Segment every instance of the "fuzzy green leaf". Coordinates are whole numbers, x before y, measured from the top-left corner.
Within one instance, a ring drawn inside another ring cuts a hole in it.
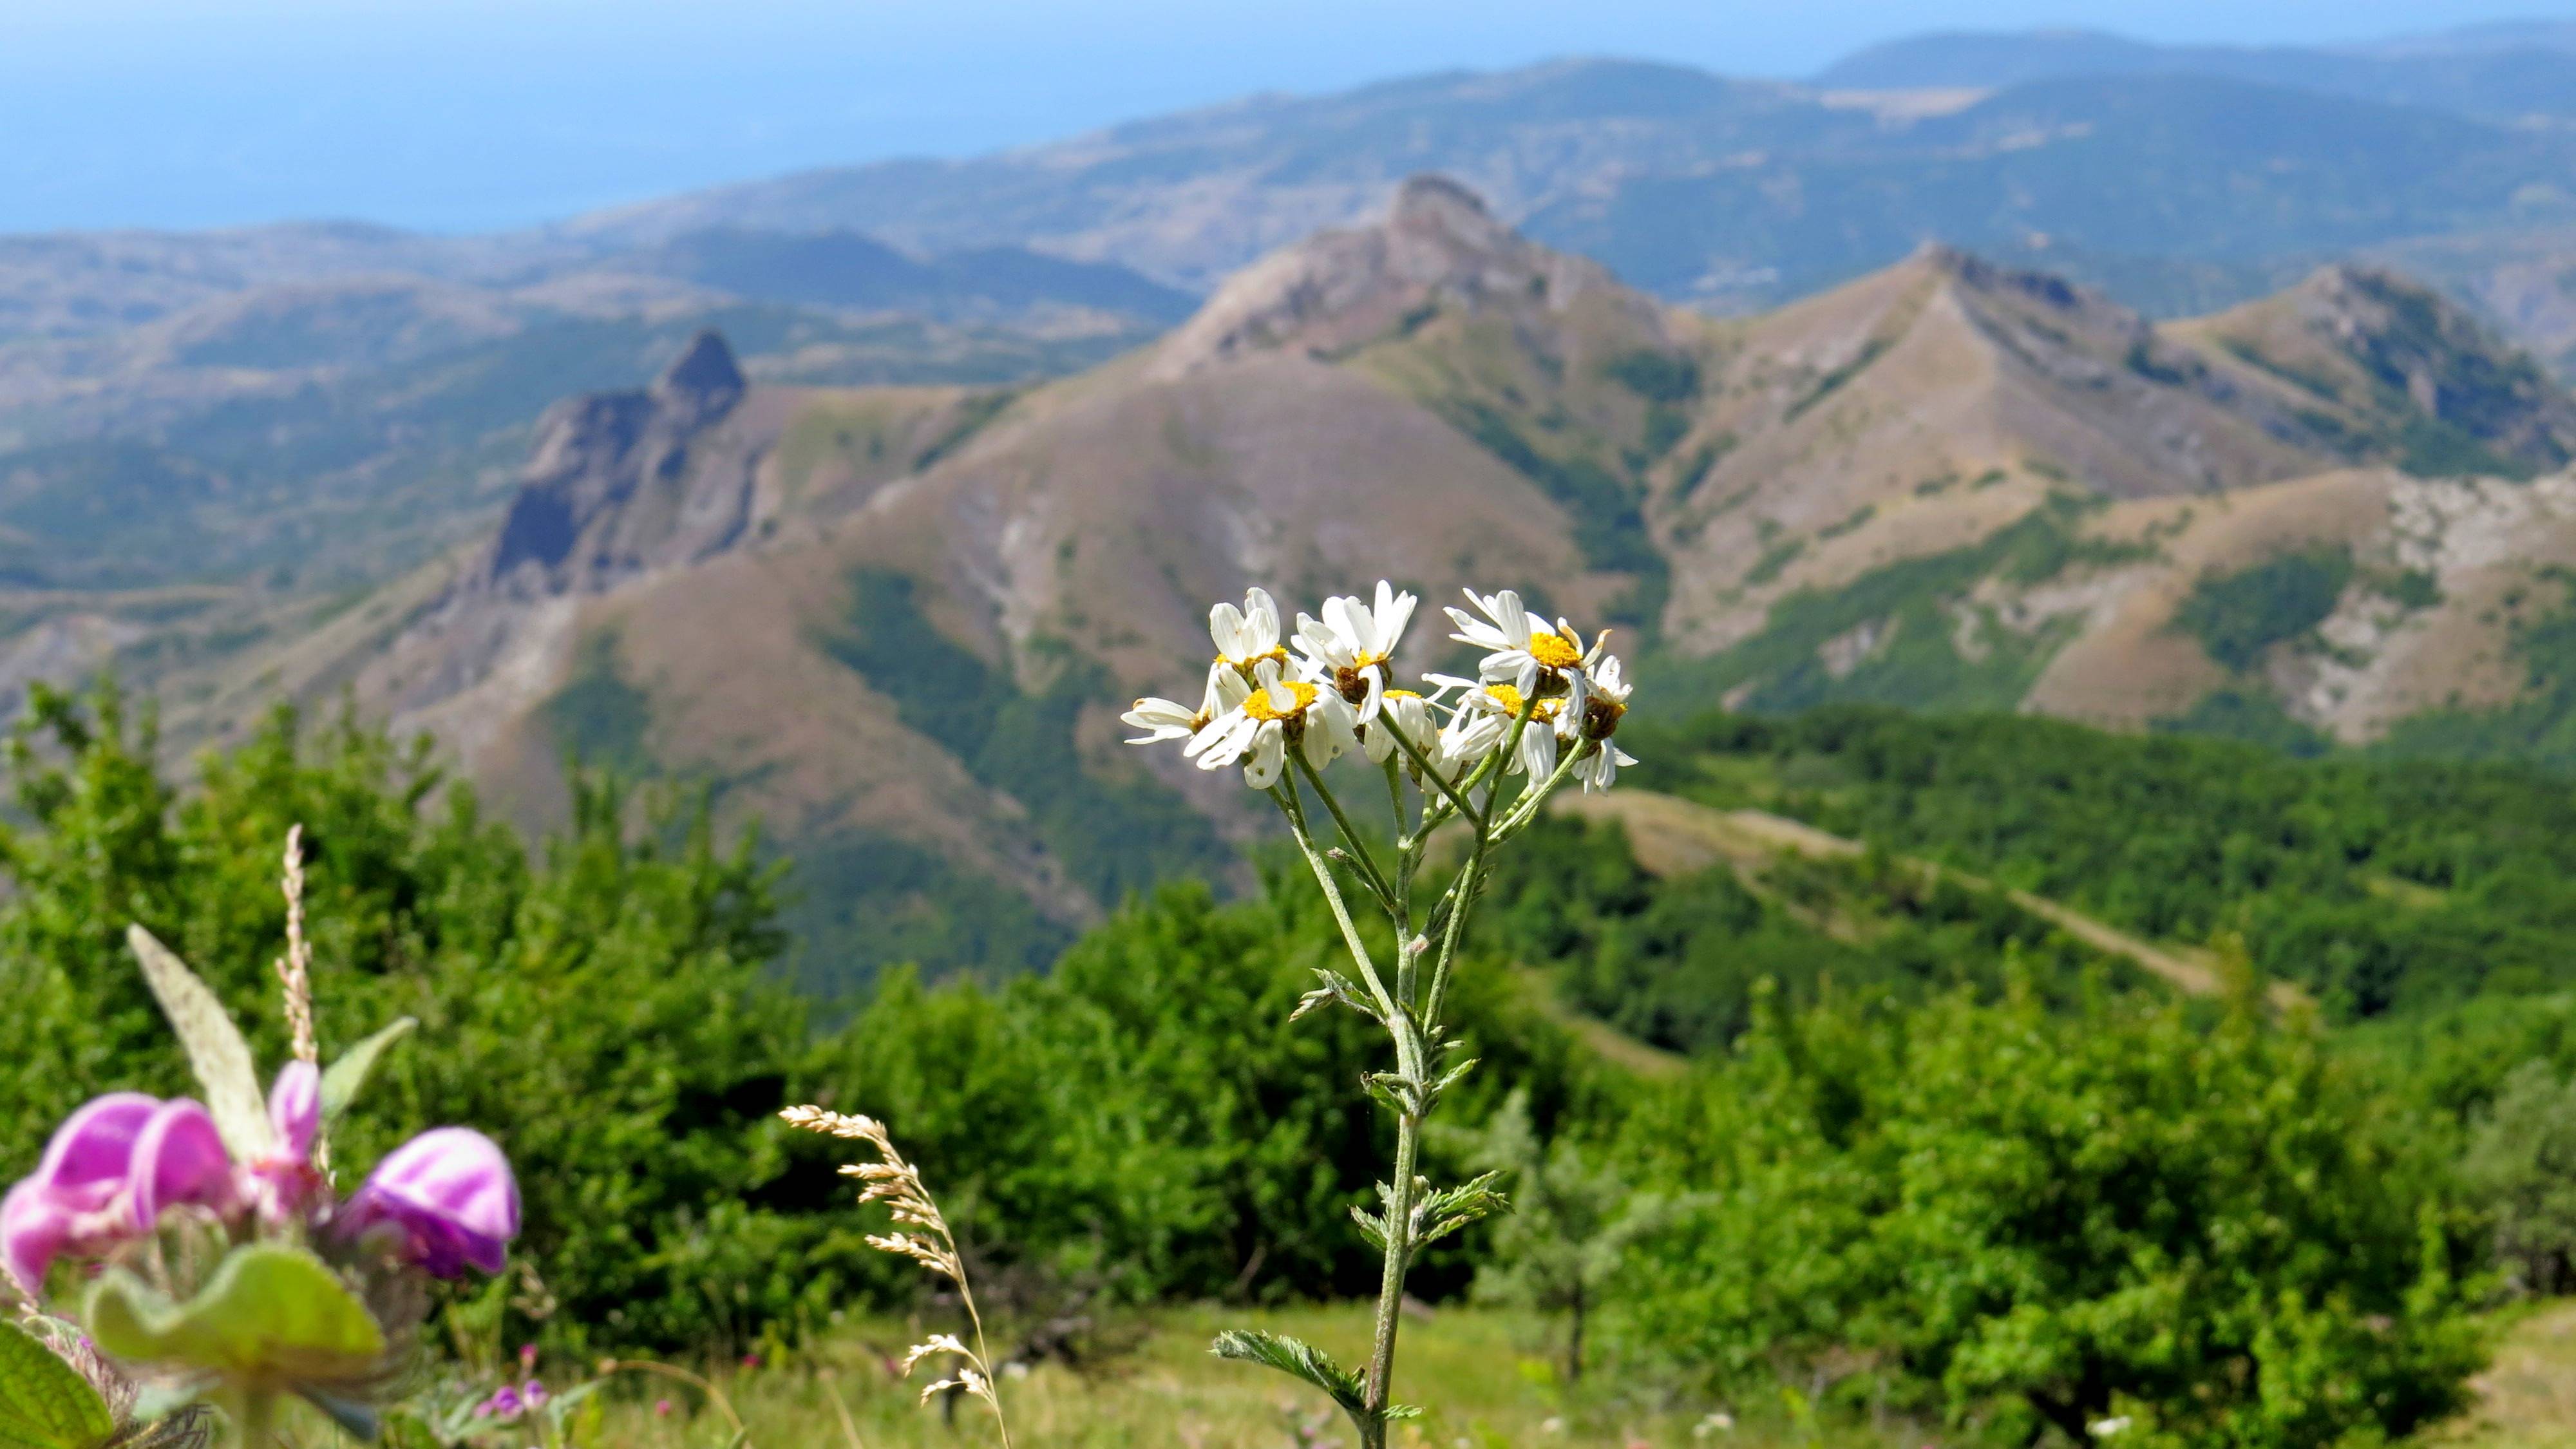
[[[115,1426],[107,1403],[87,1380],[34,1335],[15,1324],[0,1320],[0,1449],[94,1449],[114,1436]]]
[[[419,1025],[413,1017],[402,1017],[364,1039],[335,1060],[322,1075],[319,1090],[321,1116],[326,1124],[336,1122],[346,1111],[364,1086],[383,1052],[410,1034]]]
[[[206,1096],[206,1106],[226,1146],[237,1161],[259,1161],[276,1155],[277,1144],[249,1047],[219,999],[184,963],[140,925],[129,926],[128,941],[153,992],[179,1039]]]
[[[111,1270],[92,1291],[86,1314],[91,1335],[103,1350],[121,1359],[211,1371],[239,1388],[296,1389],[360,1378],[376,1367],[387,1349],[383,1333],[364,1306],[326,1266],[306,1252],[277,1245],[257,1244],[238,1249],[220,1264],[194,1299],[179,1305],[123,1269]]]

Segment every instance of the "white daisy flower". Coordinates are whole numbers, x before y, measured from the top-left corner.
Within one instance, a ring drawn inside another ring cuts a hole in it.
[[[1488,618],[1479,619],[1455,606],[1445,609],[1459,630],[1449,637],[1488,651],[1478,670],[1485,682],[1509,681],[1521,695],[1554,692],[1540,688],[1546,677],[1561,679],[1578,701],[1584,689],[1585,645],[1567,621],[1560,619],[1553,631],[1529,615],[1516,591],[1504,590],[1492,596],[1479,596],[1470,588],[1466,595]]]
[[[1634,687],[1625,680],[1622,662],[1615,656],[1600,655],[1590,671],[1591,686],[1579,717],[1569,713],[1567,723],[1579,731],[1580,740],[1597,746],[1574,766],[1573,773],[1588,792],[1609,790],[1619,767],[1638,763],[1618,748],[1612,738],[1627,708]]]
[[[1635,765],[1639,762],[1609,741],[1601,741],[1595,752],[1577,761],[1571,772],[1587,792],[1607,791],[1612,786],[1618,768]]]
[[[1382,692],[1378,714],[1361,725],[1362,744],[1370,763],[1381,764],[1397,751],[1397,732],[1412,743],[1416,751],[1446,770],[1448,763],[1440,759],[1441,726],[1432,714],[1432,701],[1414,690],[1389,689]]]
[[[1147,732],[1126,742],[1133,744],[1148,744],[1191,737],[1218,714],[1240,702],[1241,697],[1250,691],[1238,672],[1219,661],[1210,665],[1201,703],[1195,708],[1157,697],[1139,698],[1131,709],[1120,717],[1123,723]]]
[[[1243,761],[1247,786],[1266,790],[1281,777],[1288,748],[1299,748],[1308,763],[1319,769],[1342,753],[1358,747],[1355,712],[1339,694],[1304,680],[1282,680],[1279,660],[1263,659],[1255,667],[1254,681],[1238,701],[1198,730],[1183,751],[1203,769],[1216,770]]]
[[[1210,634],[1217,650],[1216,662],[1236,668],[1249,680],[1257,664],[1266,659],[1285,665],[1289,659],[1283,647],[1280,614],[1270,595],[1259,587],[1248,588],[1242,608],[1226,602],[1217,603],[1210,611]]]
[[[1300,613],[1295,646],[1306,655],[1317,678],[1328,679],[1347,701],[1358,707],[1358,719],[1364,724],[1374,719],[1389,681],[1389,661],[1416,607],[1417,599],[1410,592],[1400,593],[1382,579],[1376,589],[1374,605],[1354,596],[1336,596],[1325,601],[1322,621]]]
[[[1520,690],[1509,684],[1496,683],[1470,689],[1459,701],[1444,737],[1444,747],[1463,752],[1466,758],[1478,758],[1503,742],[1512,722],[1519,717],[1525,702]],[[1506,762],[1506,773],[1527,773],[1542,778],[1552,773],[1558,760],[1559,732],[1568,701],[1560,698],[1539,700],[1521,734],[1516,758]]]

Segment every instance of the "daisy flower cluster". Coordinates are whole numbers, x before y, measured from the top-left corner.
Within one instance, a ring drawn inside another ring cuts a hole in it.
[[[1337,925],[1350,969],[1321,968],[1295,1015],[1332,1006],[1358,1011],[1385,1030],[1393,1062],[1367,1079],[1368,1090],[1396,1116],[1396,1155],[1377,1210],[1354,1214],[1385,1262],[1369,1364],[1347,1369],[1313,1346],[1265,1332],[1227,1331],[1214,1342],[1216,1354],[1278,1370],[1323,1391],[1353,1420],[1362,1449],[1385,1449],[1389,1422],[1412,1411],[1388,1399],[1407,1271],[1424,1246],[1506,1206],[1490,1176],[1439,1189],[1420,1174],[1421,1128],[1444,1094],[1473,1066],[1444,1025],[1444,1008],[1470,917],[1497,852],[1534,821],[1552,793],[1571,780],[1587,791],[1607,790],[1630,758],[1615,741],[1633,689],[1604,632],[1587,641],[1568,620],[1534,616],[1516,592],[1466,593],[1468,608],[1449,607],[1450,640],[1474,652],[1473,674],[1426,673],[1403,688],[1395,663],[1418,600],[1380,581],[1372,598],[1334,596],[1287,628],[1274,598],[1259,587],[1210,611],[1211,657],[1197,703],[1141,698],[1123,717],[1139,745],[1173,744],[1202,771],[1237,769],[1279,809]],[[1360,826],[1325,772],[1351,754],[1382,774],[1392,835]],[[1394,951],[1384,957],[1355,922],[1355,908],[1375,907],[1393,928]],[[1428,845],[1441,832],[1464,836],[1463,849],[1432,862]],[[1337,841],[1320,843],[1322,816]]]
[[[1454,782],[1513,742],[1501,771],[1545,780],[1570,756],[1572,776],[1587,790],[1609,789],[1618,768],[1636,762],[1612,741],[1631,692],[1621,660],[1607,652],[1607,630],[1588,644],[1562,617],[1551,627],[1509,589],[1488,596],[1465,591],[1476,612],[1449,607],[1453,640],[1483,651],[1475,679],[1434,672],[1421,676],[1422,690],[1398,688],[1392,661],[1416,610],[1417,597],[1380,580],[1373,600],[1341,595],[1325,600],[1319,618],[1300,612],[1290,635],[1272,595],[1256,586],[1240,605],[1219,602],[1210,613],[1214,650],[1196,706],[1161,698],[1140,698],[1122,720],[1142,732],[1130,744],[1183,743],[1183,755],[1211,772],[1241,764],[1247,786],[1265,791],[1276,787],[1293,755],[1315,771],[1352,752],[1385,767],[1402,755],[1405,768]]]

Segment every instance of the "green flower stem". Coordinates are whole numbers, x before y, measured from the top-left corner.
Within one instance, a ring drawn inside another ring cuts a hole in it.
[[[232,1428],[232,1443],[239,1449],[272,1449],[277,1442],[275,1423],[277,1401],[274,1391],[255,1389],[240,1389],[221,1396],[218,1404]]]
[[[1271,794],[1288,819],[1294,839],[1307,860],[1332,911],[1354,963],[1359,967],[1395,1041],[1399,1069],[1409,1081],[1421,1077],[1419,1046],[1412,1029],[1411,1018],[1390,995],[1366,945],[1360,937],[1329,863],[1313,840],[1293,787],[1285,783],[1272,786]]]
[[[1590,754],[1605,746],[1595,742],[1579,742],[1576,746],[1563,752],[1554,771],[1544,783],[1523,796],[1494,831],[1494,843],[1499,844],[1509,839],[1531,823],[1548,798],[1570,777],[1575,766]]]
[[[1443,776],[1434,763],[1400,730],[1390,727],[1390,735],[1420,777],[1430,780],[1446,800],[1453,811],[1483,829],[1483,816],[1453,784]],[[1423,828],[1417,831],[1417,840],[1446,817],[1435,818],[1426,802]]]
[[[1394,890],[1361,837],[1349,820],[1336,797],[1301,751],[1291,750],[1289,754],[1296,770],[1313,788],[1331,815],[1352,859],[1366,883],[1377,897],[1382,910],[1394,916],[1397,910]]]
[[[1410,1110],[1399,1114],[1397,1156],[1385,1212],[1386,1238],[1381,1290],[1375,1317],[1372,1354],[1365,1381],[1365,1406],[1370,1411],[1362,1425],[1362,1449],[1382,1449],[1386,1441],[1386,1409],[1391,1400],[1392,1368],[1401,1315],[1403,1293],[1412,1247],[1412,1219],[1422,1119]]]

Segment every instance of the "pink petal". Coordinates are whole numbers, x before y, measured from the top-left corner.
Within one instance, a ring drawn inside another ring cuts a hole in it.
[[[54,1259],[68,1247],[73,1233],[72,1215],[37,1179],[31,1178],[16,1185],[0,1203],[0,1266],[30,1300],[38,1294]]]
[[[38,1168],[29,1181],[40,1182],[55,1193],[95,1189],[102,1203],[125,1179],[135,1140],[161,1103],[142,1093],[122,1092],[97,1097],[76,1111],[54,1134]]]
[[[268,1099],[269,1118],[284,1148],[284,1154],[297,1162],[309,1158],[320,1119],[320,1072],[314,1064],[298,1060],[288,1063],[279,1073]]]
[[[161,1105],[135,1140],[129,1172],[130,1224],[138,1232],[152,1231],[162,1211],[181,1204],[224,1210],[234,1205],[233,1166],[221,1137],[206,1108],[190,1099],[176,1099]]]

